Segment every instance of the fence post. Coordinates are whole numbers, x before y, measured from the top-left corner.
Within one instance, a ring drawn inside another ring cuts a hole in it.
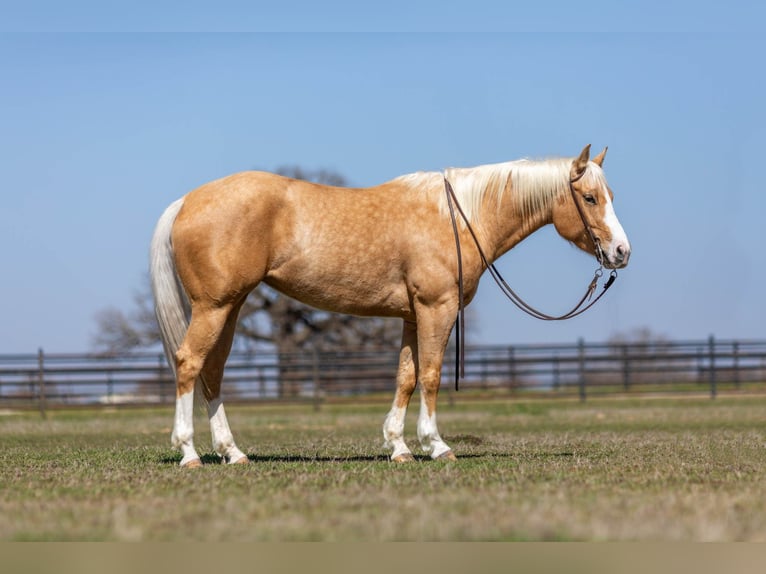
[[[709,352],[709,379],[710,385],[711,399],[715,399],[717,395],[716,380],[715,355],[715,343],[714,336],[710,335],[708,340]]]
[[[625,391],[628,391],[630,386],[630,367],[628,347],[628,343],[624,343],[622,347],[623,371],[623,386]]]
[[[739,359],[739,342],[734,340],[733,345],[733,363],[734,377],[735,387],[738,391],[740,388],[740,382]]]
[[[114,404],[113,389],[113,374],[110,369],[107,373],[107,404],[112,405]]]
[[[46,407],[46,390],[45,385],[44,362],[44,353],[42,348],[38,348],[38,403],[41,416],[43,419],[47,418]]]
[[[585,365],[585,344],[584,340],[581,336],[578,340],[579,369],[579,378],[578,382],[579,388],[579,397],[581,402],[586,401],[586,388]]]
[[[312,350],[312,371],[313,393],[313,406],[315,411],[320,411],[320,379],[319,356],[317,349],[314,347]]]
[[[510,388],[511,392],[515,392],[517,383],[516,376],[516,370],[515,349],[513,346],[509,346],[508,351],[508,360],[510,380]]]

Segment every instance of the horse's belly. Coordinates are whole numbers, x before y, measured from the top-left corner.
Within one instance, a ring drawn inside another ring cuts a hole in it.
[[[364,316],[391,316],[407,318],[411,315],[411,311],[406,287],[403,281],[398,282],[384,276],[372,276],[362,277],[355,274],[333,272],[312,274],[300,273],[291,274],[282,271],[267,274],[264,282],[279,291],[310,306],[329,311]]]

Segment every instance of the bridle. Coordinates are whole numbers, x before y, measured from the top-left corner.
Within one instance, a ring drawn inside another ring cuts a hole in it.
[[[603,276],[604,252],[590,225],[580,204],[573,184],[583,177],[584,171],[576,177],[569,179],[569,190],[584,227],[595,248],[595,254],[599,265],[584,295],[570,311],[558,316],[546,314],[525,302],[508,284],[494,265],[485,256],[478,239],[459,203],[456,195],[448,179],[444,177],[445,190],[456,246],[458,274],[458,293],[459,301],[456,331],[456,347],[455,390],[459,389],[459,379],[464,377],[464,343],[465,338],[464,295],[461,246],[455,212],[456,208],[463,220],[474,242],[482,262],[504,295],[522,311],[535,318],[547,321],[560,321],[574,318],[591,308],[608,290],[617,278],[617,271],[612,269],[599,294],[591,301],[599,280]]]
[[[577,177],[569,179],[569,189],[575,206],[585,229],[591,241],[595,247],[595,254],[599,263],[603,268],[604,253],[599,240],[592,231],[592,227],[588,222],[581,205],[577,198],[577,194],[573,184],[580,180],[586,174],[584,169]],[[454,198],[454,190],[452,194]]]

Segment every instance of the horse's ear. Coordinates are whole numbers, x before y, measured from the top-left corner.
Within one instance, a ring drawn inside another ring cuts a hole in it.
[[[578,158],[576,158],[573,162],[570,173],[572,179],[577,179],[582,176],[586,169],[589,160],[590,144],[587,144],[583,149]]]
[[[603,163],[608,147],[607,145],[596,157],[594,157],[592,161],[601,167],[603,166]]]

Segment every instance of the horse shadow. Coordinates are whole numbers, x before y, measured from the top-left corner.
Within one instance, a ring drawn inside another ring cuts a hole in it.
[[[386,454],[374,455],[353,455],[349,456],[284,454],[248,454],[247,457],[250,463],[314,463],[333,464],[356,463],[383,463],[400,464],[392,462]],[[200,459],[203,465],[222,465],[222,458],[212,453],[200,454]],[[181,458],[180,454],[162,456],[158,461],[164,465],[179,465]],[[469,453],[458,456],[459,460],[481,458],[488,455],[479,453]],[[432,462],[430,456],[417,454],[413,456],[416,462]]]
[[[247,456],[249,462],[257,464],[280,463],[312,463],[333,464],[356,463],[388,463],[396,465],[400,463],[393,463],[386,454],[352,455],[291,454],[273,453],[252,453]],[[461,460],[468,460],[485,458],[515,460],[529,458],[530,454],[516,451],[499,452],[488,450],[475,450],[485,442],[483,438],[475,435],[465,434],[448,436],[444,439],[474,450],[462,454],[457,449],[458,465]],[[532,458],[543,459],[574,457],[574,453],[569,451],[553,451],[533,454]],[[215,465],[223,463],[221,457],[213,453],[205,453],[200,458],[203,465]],[[161,457],[160,462],[167,465],[178,465],[181,459],[180,452]],[[415,462],[433,462],[429,455],[423,454],[414,454]]]

